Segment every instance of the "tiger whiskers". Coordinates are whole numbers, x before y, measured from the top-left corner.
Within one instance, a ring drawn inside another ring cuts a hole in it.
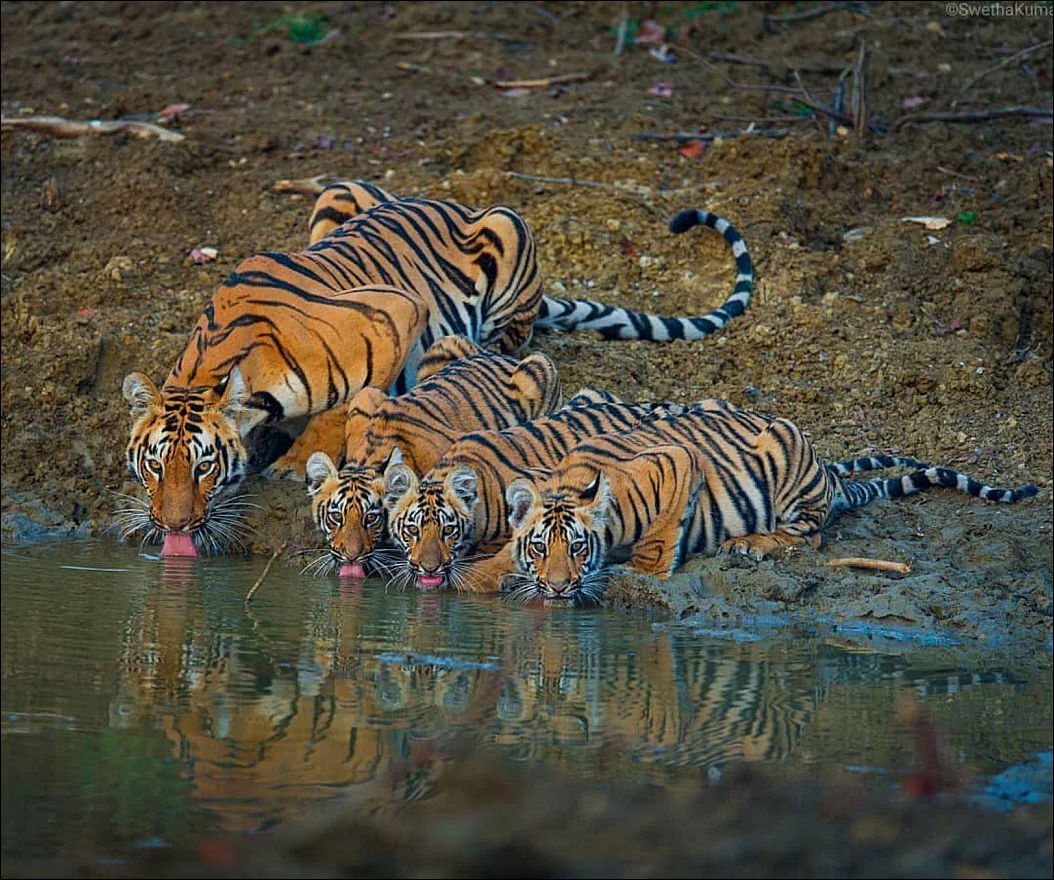
[[[447,577],[451,585],[459,592],[477,592],[482,577],[481,573],[472,572],[472,564],[479,559],[486,558],[487,554],[476,554],[469,556],[452,560],[447,571]]]
[[[575,607],[591,607],[600,605],[602,601],[602,595],[608,585],[608,573],[606,569],[600,569],[583,577],[573,599]]]
[[[542,594],[535,579],[529,575],[518,572],[514,572],[506,577],[504,581],[506,588],[502,593],[504,600],[514,604],[526,605],[533,599]]]
[[[316,556],[301,568],[300,575],[322,576],[334,573],[339,567],[341,563],[339,559],[335,556],[329,548],[324,548],[320,550],[311,550],[304,553],[317,552]]]

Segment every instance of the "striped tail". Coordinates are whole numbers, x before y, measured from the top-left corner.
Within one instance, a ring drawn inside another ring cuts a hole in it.
[[[726,326],[729,321],[743,313],[749,305],[755,276],[747,246],[741,235],[727,220],[706,211],[693,209],[681,212],[668,224],[672,233],[680,234],[702,224],[722,234],[731,247],[735,259],[737,275],[733,293],[722,306],[702,316],[683,318],[666,317],[620,308],[589,300],[575,300],[544,297],[535,324],[538,328],[562,331],[579,330],[595,330],[607,339],[638,339],[654,341],[668,341],[678,339],[701,339]]]
[[[825,469],[830,473],[843,477],[851,474],[895,467],[909,467],[921,470],[925,470],[929,465],[912,458],[893,456],[880,455],[876,456],[866,456],[825,465]]]
[[[958,471],[940,467],[931,467],[917,470],[898,478],[857,482],[838,479],[832,512],[864,507],[876,499],[898,498],[916,493],[935,486],[945,486],[976,497],[995,502],[1014,503],[1038,494],[1037,486],[1027,485],[1012,489],[1000,489],[985,485]]]

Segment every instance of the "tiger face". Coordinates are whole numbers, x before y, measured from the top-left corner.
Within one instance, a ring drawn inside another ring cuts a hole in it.
[[[447,585],[460,586],[463,561],[474,544],[474,513],[478,500],[478,478],[472,469],[464,466],[455,468],[441,480],[420,480],[412,470],[404,465],[388,467],[385,473],[385,502],[389,515],[389,530],[393,544],[406,560],[408,575],[413,576],[418,586],[427,589],[437,589]]]
[[[314,452],[307,461],[308,494],[312,499],[312,512],[315,523],[326,538],[333,561],[340,566],[340,576],[365,577],[367,564],[375,555],[385,540],[387,515],[384,505],[384,468],[364,465],[346,465],[338,469],[325,452]],[[388,462],[398,464],[403,461],[399,450],[394,450]]]
[[[594,471],[588,483],[579,489],[561,487],[558,491],[540,492],[532,480],[521,478],[513,481],[507,488],[506,499],[513,536],[511,540],[513,565],[521,585],[513,590],[527,596],[536,595],[548,600],[575,601],[595,599],[600,575],[605,564],[605,531],[612,500],[610,485],[602,473]]]
[[[127,465],[131,476],[146,488],[150,501],[140,510],[134,508],[126,535],[142,529],[165,536],[163,555],[196,555],[196,543],[218,549],[238,540],[237,515],[244,504],[225,496],[238,486],[246,475],[247,454],[237,423],[248,393],[240,371],[236,368],[215,387],[166,388],[161,392],[143,373],[133,372],[124,379],[123,393],[135,418],[127,451]]]

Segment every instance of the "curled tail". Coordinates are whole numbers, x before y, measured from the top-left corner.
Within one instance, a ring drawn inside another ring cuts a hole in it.
[[[924,470],[929,466],[924,463],[912,458],[893,456],[879,455],[877,456],[866,456],[825,465],[825,469],[830,473],[843,477],[856,473],[895,467],[909,467]]]
[[[1014,503],[1038,494],[1037,486],[1027,485],[1012,489],[994,488],[983,484],[958,471],[940,467],[930,467],[917,470],[898,478],[867,481],[849,481],[836,478],[837,485],[833,507],[833,512],[864,507],[876,499],[898,498],[919,492],[934,486],[945,486],[973,496],[995,502]]]
[[[654,341],[668,341],[676,339],[701,339],[726,326],[729,321],[743,313],[749,305],[754,279],[754,270],[746,244],[739,232],[726,220],[707,211],[691,209],[682,212],[670,221],[669,229],[678,235],[702,224],[721,233],[732,248],[737,271],[736,282],[731,296],[718,308],[702,316],[682,318],[665,317],[616,307],[593,301],[543,297],[535,325],[539,328],[563,331],[576,330],[595,330],[607,339],[638,339]]]

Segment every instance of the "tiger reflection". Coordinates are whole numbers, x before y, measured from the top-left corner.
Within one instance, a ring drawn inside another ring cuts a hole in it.
[[[380,654],[360,647],[373,644],[373,621],[354,606],[320,597],[306,607],[298,641],[268,641],[266,626],[219,620],[205,597],[188,592],[181,597],[154,595],[132,614],[126,627],[120,690],[112,705],[111,726],[162,730],[199,802],[215,810],[225,828],[246,831],[337,794],[355,790],[379,805],[427,795],[444,760],[444,739],[457,734],[505,748],[524,760],[564,760],[600,746],[612,747],[636,760],[702,767],[734,760],[778,760],[793,753],[814,711],[816,694],[805,670],[754,645],[731,645],[700,652],[696,638],[658,633],[629,652],[612,648],[604,632],[579,624],[570,632],[558,616],[528,625],[487,623],[473,633],[473,651],[494,663],[449,668],[420,654]],[[418,609],[404,619],[397,636],[407,644],[449,644],[458,625],[456,614],[441,622],[433,608]]]

